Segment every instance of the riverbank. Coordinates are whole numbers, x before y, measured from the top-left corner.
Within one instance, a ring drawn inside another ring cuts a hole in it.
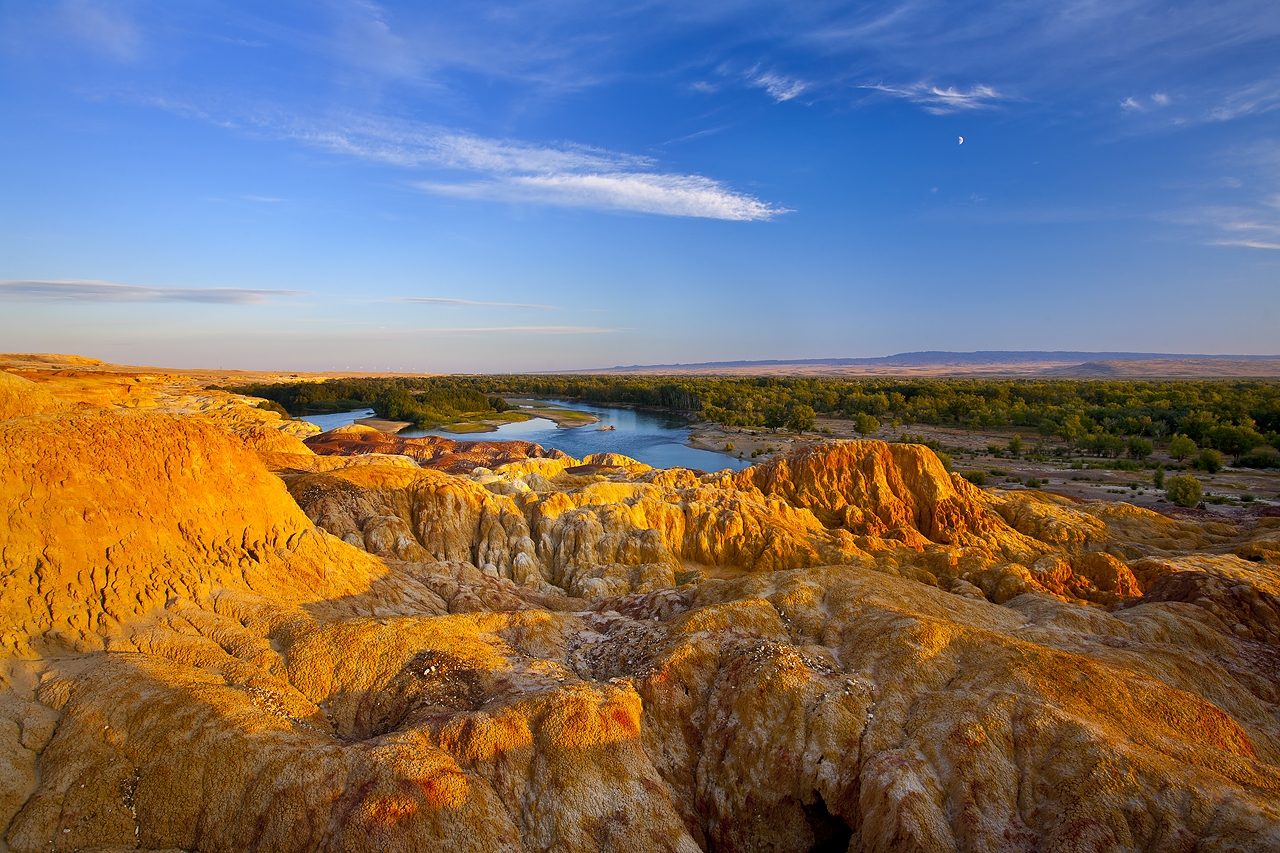
[[[777,434],[744,428],[725,427],[718,424],[702,422],[691,426],[686,445],[693,448],[717,453],[747,462],[763,462],[776,455],[805,445],[822,441],[820,437],[811,435]]]
[[[394,434],[405,428],[413,426],[412,422],[395,421],[382,419],[377,417],[368,417],[354,420],[353,424],[371,427],[380,431]]]
[[[598,423],[601,418],[590,413],[549,404],[544,401],[525,398],[508,398],[507,402],[512,405],[520,406],[521,414],[526,414],[532,417],[542,417],[553,421],[561,428],[570,428]]]

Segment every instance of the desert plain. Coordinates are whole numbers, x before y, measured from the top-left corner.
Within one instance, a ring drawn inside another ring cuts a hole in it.
[[[773,447],[760,463],[743,471],[660,470],[612,453],[579,459],[529,443],[407,438],[356,424],[320,435],[192,372],[130,369],[49,356],[6,356],[0,376],[0,655],[0,847],[10,850],[867,851],[1258,851],[1280,849],[1280,512],[1271,507],[1180,515],[1108,496],[972,485],[923,444],[824,434]],[[1010,460],[964,459],[956,467],[1010,466]],[[977,457],[989,438],[968,436]]]

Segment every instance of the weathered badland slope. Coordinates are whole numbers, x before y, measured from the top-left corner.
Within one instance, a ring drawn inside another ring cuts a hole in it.
[[[420,468],[409,455],[316,456],[295,437],[237,419],[113,409],[20,413],[0,422],[5,683],[0,695],[0,820],[8,849],[587,851],[1280,850],[1280,519],[1240,527],[1176,521],[1138,510],[979,490],[949,475],[926,448],[857,441],[802,451],[741,474],[652,470],[619,456],[555,460],[533,445],[462,474]]]

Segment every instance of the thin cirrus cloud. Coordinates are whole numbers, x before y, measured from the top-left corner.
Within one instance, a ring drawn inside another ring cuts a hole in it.
[[[1155,109],[1165,107],[1169,105],[1171,100],[1167,94],[1159,93],[1149,95],[1149,98],[1143,98],[1131,96],[1120,103],[1121,108],[1127,111],[1133,111],[1144,112],[1150,109]]]
[[[751,196],[729,191],[717,182],[698,176],[632,173],[596,174],[553,173],[538,175],[501,175],[482,181],[455,184],[420,182],[414,185],[427,192],[467,199],[543,204],[617,211],[628,211],[680,217],[696,217],[726,220],[767,220],[788,210],[771,206]]]
[[[276,298],[300,297],[306,291],[232,288],[170,288],[127,285],[88,280],[0,280],[0,299],[16,301],[96,302],[127,303],[172,302],[231,304],[261,304]]]
[[[1280,250],[1280,243],[1275,243],[1258,240],[1220,240],[1211,242],[1210,245],[1225,246],[1233,246],[1251,248],[1274,250]]]
[[[944,88],[924,82],[904,86],[895,86],[883,84],[864,84],[861,88],[878,91],[888,95],[901,98],[920,105],[928,112],[939,115],[965,110],[994,108],[1000,100],[1006,100],[1007,96],[986,85],[974,85],[967,91],[962,91],[952,87]]]
[[[623,212],[742,221],[767,220],[790,211],[703,176],[662,172],[651,158],[573,144],[537,145],[518,141],[489,139],[451,130],[366,119],[347,118],[328,127],[300,122],[284,125],[284,135],[330,151],[407,168],[440,168],[480,175],[480,180],[419,181],[412,184],[424,192],[466,199],[541,204]]]
[[[499,302],[479,301],[451,298],[419,297],[394,297],[387,300],[391,302],[451,307],[481,306],[486,307],[502,307],[549,310],[562,310],[556,306],[533,304]]]
[[[779,103],[793,99],[809,88],[809,84],[801,80],[789,78],[770,72],[748,77],[751,86],[765,89],[774,100]]]

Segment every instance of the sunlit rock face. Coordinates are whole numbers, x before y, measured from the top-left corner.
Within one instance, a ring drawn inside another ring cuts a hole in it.
[[[743,473],[656,472],[622,457],[562,460],[528,448],[501,448],[461,473],[424,468],[408,453],[320,456],[260,418],[221,414],[62,410],[69,401],[37,397],[0,415],[5,680],[0,696],[0,823],[8,849],[587,851],[1280,850],[1280,518],[1240,525],[1186,523],[1122,505],[1079,504],[1032,493],[983,492],[951,476],[925,448],[857,441],[798,451]]]

